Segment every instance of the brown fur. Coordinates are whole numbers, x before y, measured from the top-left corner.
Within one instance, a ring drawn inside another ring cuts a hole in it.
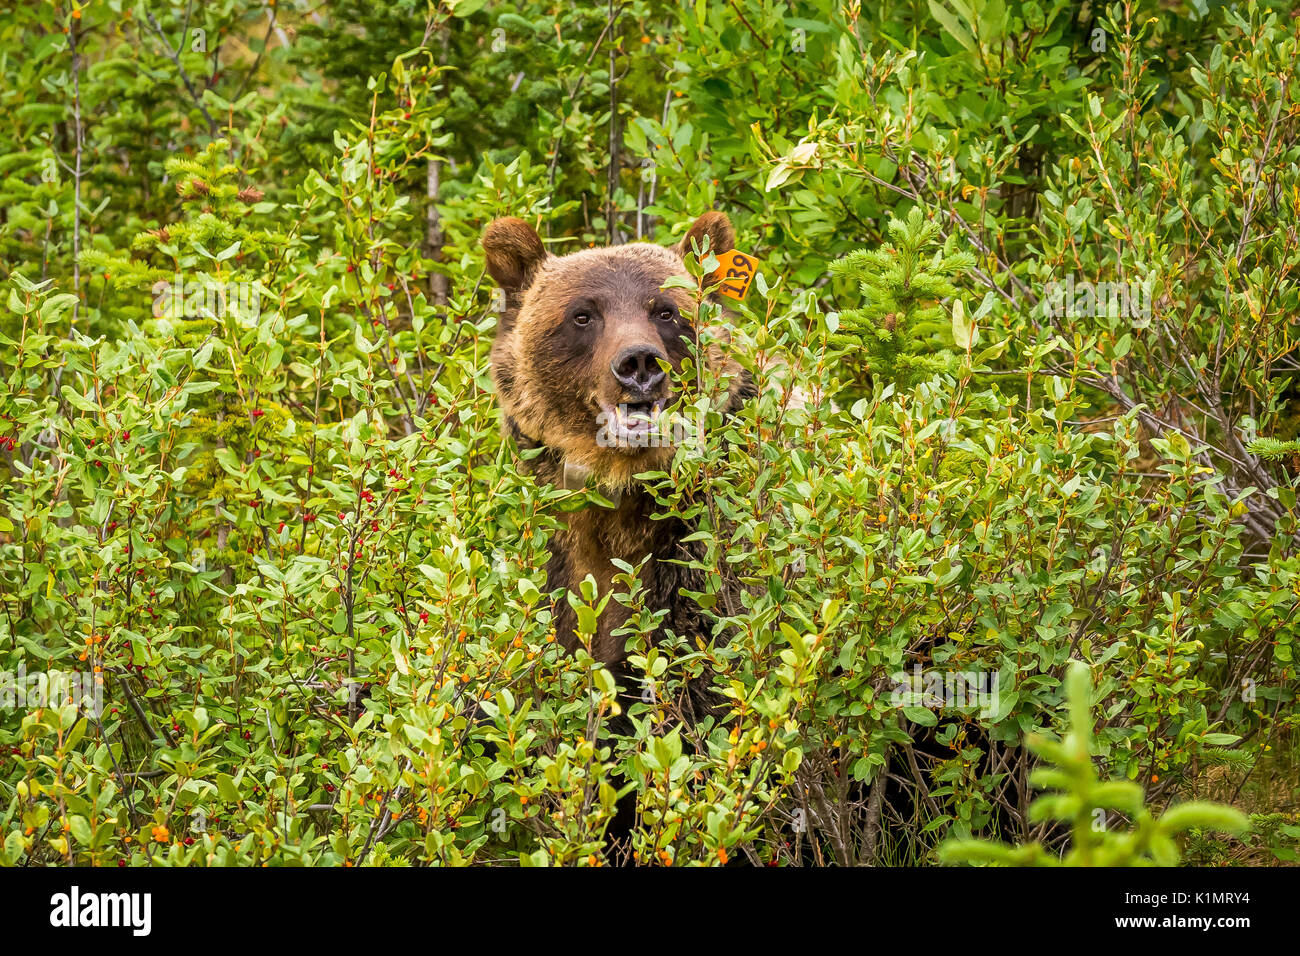
[[[726,252],[735,246],[733,230],[725,214],[712,211],[699,218],[680,242],[669,248],[643,243],[581,251],[560,257],[548,254],[531,226],[518,219],[498,219],[488,226],[483,239],[488,271],[505,292],[505,306],[492,351],[492,372],[507,429],[522,447],[544,449],[530,464],[539,482],[562,484],[566,466],[587,474],[609,496],[619,498],[615,508],[588,507],[568,516],[567,526],[552,539],[547,588],[577,588],[588,573],[595,578],[601,596],[611,591],[615,558],[635,565],[650,557],[641,575],[651,610],[669,610],[664,623],[678,634],[707,636],[699,609],[678,594],[681,589],[704,590],[700,574],[664,560],[691,557],[692,547],[683,541],[691,529],[676,519],[653,521],[654,501],[634,480],[636,473],[664,469],[675,450],[670,447],[603,447],[597,441],[600,417],[613,408],[671,403],[670,376],[642,389],[659,368],[650,353],[677,369],[697,335],[690,321],[694,300],[684,289],[662,289],[667,278],[687,275],[682,256],[708,239],[712,252]],[[626,621],[627,611],[611,601],[601,619],[590,652],[603,663],[617,667],[625,657],[622,638],[611,633]],[[749,376],[715,346],[705,358],[730,376],[730,405],[734,408],[754,392]],[[577,644],[573,612],[563,600],[556,607],[557,637],[571,651]]]

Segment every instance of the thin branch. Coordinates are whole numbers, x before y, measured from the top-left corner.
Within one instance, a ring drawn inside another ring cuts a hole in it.
[[[159,37],[167,56],[174,63],[178,70],[183,83],[206,120],[211,135],[216,136],[218,130],[218,126],[204,105],[200,96],[181,63],[179,57],[179,52],[173,49],[150,10],[145,10],[148,21]]]

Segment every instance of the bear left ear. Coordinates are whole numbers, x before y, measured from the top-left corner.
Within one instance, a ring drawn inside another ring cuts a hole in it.
[[[547,256],[543,243],[534,229],[520,218],[507,217],[493,220],[485,230],[482,243],[485,253],[487,271],[504,291],[511,305],[517,305],[521,294],[531,283],[537,269]]]
[[[694,222],[683,239],[673,247],[678,256],[683,258],[693,251],[693,241],[696,248],[703,245],[704,237],[708,235],[710,252],[716,254],[731,251],[735,246],[734,230],[726,214],[718,211],[711,211],[703,214]]]

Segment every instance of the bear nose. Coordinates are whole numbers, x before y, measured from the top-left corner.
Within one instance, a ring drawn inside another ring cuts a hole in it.
[[[629,347],[622,350],[611,364],[611,370],[616,380],[627,389],[643,393],[648,392],[663,382],[666,376],[658,364],[658,360],[666,360],[666,355],[656,347],[643,345]]]

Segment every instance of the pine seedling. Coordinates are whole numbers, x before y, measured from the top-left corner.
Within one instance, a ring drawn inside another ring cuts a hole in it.
[[[1092,758],[1095,747],[1090,703],[1092,682],[1090,667],[1076,660],[1066,676],[1070,728],[1064,740],[1056,741],[1037,734],[1030,738],[1027,746],[1045,762],[1029,776],[1032,787],[1054,791],[1034,799],[1028,811],[1032,822],[1052,820],[1070,825],[1071,848],[1060,858],[1037,842],[1021,846],[972,839],[950,840],[939,846],[939,857],[944,863],[975,863],[1020,866],[1175,866],[1182,856],[1174,836],[1193,827],[1240,835],[1251,829],[1247,816],[1232,807],[1198,800],[1173,806],[1157,818],[1146,806],[1142,787],[1132,781],[1099,780]],[[1131,822],[1125,830],[1119,827],[1125,818]]]
[[[951,279],[975,264],[971,253],[957,251],[951,238],[940,248],[934,249],[939,224],[926,220],[920,208],[912,208],[905,221],[891,219],[888,229],[892,242],[876,250],[858,250],[831,264],[831,273],[856,280],[864,305],[839,313],[839,326],[831,341],[836,346],[866,350],[866,368],[877,377],[905,388],[952,366],[956,358],[941,337],[950,327],[942,301],[959,293]]]

